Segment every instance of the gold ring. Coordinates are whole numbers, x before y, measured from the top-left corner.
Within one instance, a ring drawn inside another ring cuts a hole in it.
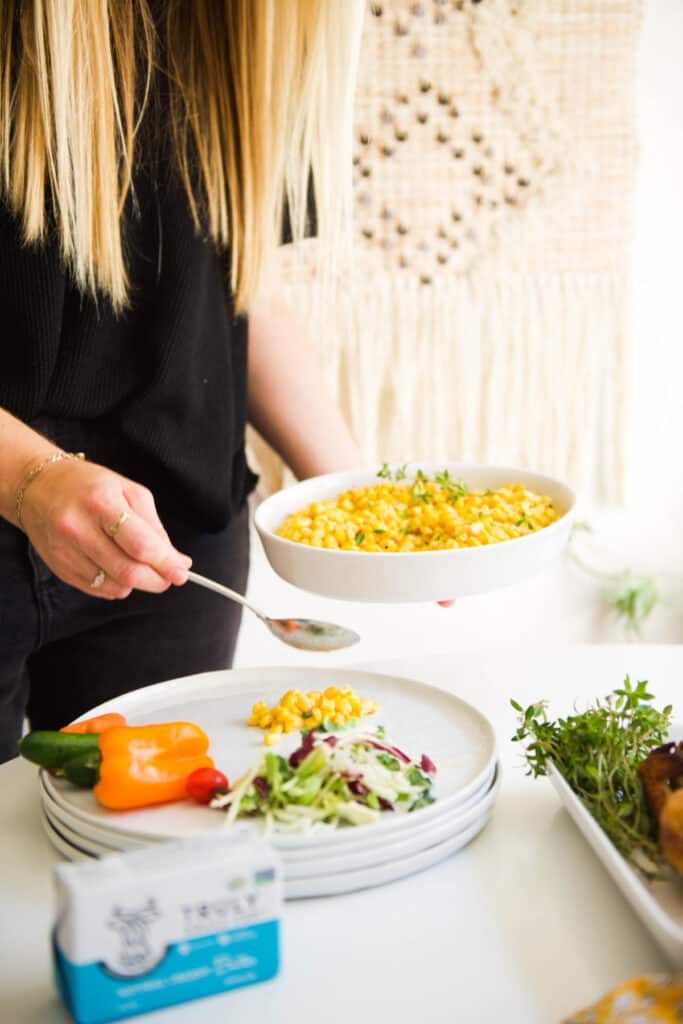
[[[107,534],[114,540],[119,529],[129,518],[129,511],[124,511],[119,516],[106,530]]]
[[[101,587],[104,583],[107,577],[105,571],[101,569],[99,569],[92,581],[90,585],[92,589],[97,589]]]

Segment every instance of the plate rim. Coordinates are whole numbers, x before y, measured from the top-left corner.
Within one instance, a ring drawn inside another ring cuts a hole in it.
[[[488,826],[492,815],[488,814],[477,820],[466,830],[416,853],[389,863],[346,872],[335,872],[325,875],[302,879],[285,880],[283,885],[285,901],[307,898],[322,898],[347,894],[395,882],[428,869],[469,845]],[[69,860],[94,860],[98,858],[69,842],[41,814],[41,823],[48,840],[61,856]],[[334,891],[325,891],[332,885]],[[372,871],[372,879],[367,878]]]
[[[288,852],[273,846],[284,865],[303,865],[329,861],[365,852],[383,850],[389,846],[393,849],[395,843],[415,839],[418,835],[425,839],[431,834],[447,827],[457,831],[482,814],[492,812],[499,795],[502,782],[502,772],[498,764],[492,781],[483,794],[463,811],[456,809],[451,813],[395,835],[391,835],[382,841],[372,841],[372,837],[358,835],[355,843],[350,843],[341,848],[328,848],[321,850],[296,849]],[[41,809],[58,831],[62,827],[74,835],[76,844],[80,838],[90,845],[100,847],[103,854],[107,852],[113,853],[139,849],[143,846],[153,846],[166,840],[156,840],[112,847],[107,841],[77,830],[78,823],[71,823],[61,817],[59,809],[50,804],[46,798],[41,798]]]
[[[312,892],[296,895],[293,891],[298,880],[285,883],[285,899],[322,898],[326,896],[342,895],[391,883],[424,871],[469,845],[487,826],[491,819],[490,815],[477,821],[467,830],[411,856],[383,865],[363,870],[344,873],[335,873],[306,880],[311,883],[331,884],[333,880],[350,883],[348,887],[341,888],[334,892]],[[390,875],[377,880],[377,875],[383,869]],[[402,869],[394,875],[393,870],[398,867]],[[362,880],[356,877],[361,874],[367,876]],[[367,875],[372,872],[372,880],[368,880]]]
[[[454,839],[467,831],[477,822],[487,822],[493,813],[498,791],[497,786],[488,793],[484,801],[470,809],[466,818],[450,823],[436,823],[422,834],[401,836],[399,840],[391,845],[391,857],[385,846],[349,851],[334,851],[331,855],[315,860],[298,861],[280,857],[285,881],[301,881],[378,867],[422,852],[447,840]],[[60,820],[55,821],[48,807],[42,804],[41,813],[62,840],[80,852],[99,858],[128,851],[109,847],[95,840],[80,836]]]

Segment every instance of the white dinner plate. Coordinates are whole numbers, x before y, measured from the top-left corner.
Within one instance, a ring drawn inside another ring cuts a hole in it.
[[[683,882],[679,878],[668,881],[647,882],[616,848],[609,838],[554,766],[550,766],[549,777],[564,806],[590,845],[645,926],[651,933],[670,962],[678,969],[683,969]]]
[[[422,871],[438,863],[470,843],[483,830],[490,817],[486,815],[477,820],[464,831],[418,853],[369,868],[285,882],[285,898],[293,899],[340,895],[389,883]]]
[[[445,812],[434,813],[439,805],[433,805],[426,809],[433,813],[412,814],[407,822],[403,817],[393,823],[387,815],[386,825],[393,824],[388,836],[385,828],[373,827],[369,830],[364,827],[343,830],[344,843],[329,843],[322,846],[301,844],[284,846],[277,846],[280,856],[289,861],[306,861],[334,855],[341,850],[346,854],[361,849],[384,848],[388,842],[395,843],[395,837],[407,838],[441,825],[445,821],[459,820],[488,798],[494,788],[497,793],[500,769],[498,764],[491,775],[467,800]],[[41,801],[50,818],[58,827],[65,826],[77,835],[109,850],[124,851],[157,842],[163,842],[166,836],[147,839],[121,831],[116,831],[94,824],[86,818],[72,814],[66,801],[62,804],[53,800],[49,792],[43,787],[41,778]],[[254,830],[256,823],[250,822],[248,826],[250,833]],[[277,845],[278,837],[270,835],[270,839]],[[235,827],[244,829],[245,825],[240,821]],[[265,836],[266,828],[259,825],[260,829]]]
[[[256,510],[254,522],[269,562],[277,574],[299,588],[329,597],[354,601],[396,603],[442,600],[491,591],[520,581],[534,574],[559,555],[568,540],[575,500],[573,493],[565,484],[553,478],[518,468],[424,461],[410,464],[406,469],[410,478],[419,467],[429,475],[447,469],[452,478],[462,480],[473,490],[496,489],[509,484],[520,483],[537,493],[551,498],[561,517],[549,526],[513,540],[478,547],[419,552],[372,552],[333,550],[296,543],[277,536],[276,532],[288,515],[314,502],[332,499],[351,488],[378,484],[376,469],[362,469],[312,478],[280,491],[266,499]]]
[[[123,852],[123,849],[94,840],[78,832],[58,817],[50,807],[43,801],[42,808],[43,820],[56,831],[63,840],[78,848],[83,852],[95,857],[99,857],[118,852]]]
[[[83,849],[70,842],[59,832],[56,829],[43,814],[41,820],[43,829],[47,837],[51,844],[61,856],[70,861],[75,861],[93,859],[94,855],[89,853]]]
[[[500,787],[500,771],[498,770],[493,784],[485,795],[472,802],[465,808],[457,810],[402,834],[388,843],[365,844],[361,841],[340,848],[306,851],[295,850],[280,852],[286,879],[305,878],[329,873],[379,865],[396,858],[418,852],[468,829],[476,820],[490,815]],[[101,856],[130,849],[125,837],[111,833],[106,841],[97,840],[86,823],[85,831],[81,831],[82,822],[71,824],[60,817],[59,810],[46,799],[43,802],[43,811],[51,825],[66,839],[94,856]]]
[[[286,899],[296,899],[340,895],[389,883],[427,869],[463,848],[481,832],[490,818],[490,814],[485,814],[478,818],[466,829],[417,853],[394,859],[372,867],[298,879],[284,879],[284,894]],[[43,827],[50,842],[59,853],[69,861],[93,859],[94,855],[86,851],[83,847],[69,841],[43,816]]]
[[[438,767],[434,785],[435,804],[409,815],[386,814],[377,822],[363,827],[363,835],[390,837],[456,809],[487,788],[496,767],[495,739],[491,725],[476,709],[443,690],[412,680],[347,669],[265,668],[208,673],[147,687],[105,703],[82,717],[116,710],[126,715],[131,725],[183,720],[195,722],[207,732],[211,741],[210,752],[218,766],[232,781],[258,762],[264,751],[262,731],[244,725],[253,703],[260,698],[275,702],[288,688],[323,689],[329,685],[351,685],[359,695],[377,699],[381,707],[379,714],[368,719],[368,727],[384,723],[388,738],[418,760],[426,752]],[[41,784],[50,802],[66,812],[70,826],[81,820],[106,833],[116,833],[143,841],[217,832],[224,828],[224,815],[188,801],[127,812],[109,811],[98,804],[92,793],[42,771]],[[282,850],[299,847],[323,849],[329,844],[338,846],[359,840],[359,829],[346,828],[305,835],[273,835],[273,845]],[[298,733],[284,738],[279,750],[286,756],[298,745]],[[261,824],[244,820],[244,827],[261,833]]]

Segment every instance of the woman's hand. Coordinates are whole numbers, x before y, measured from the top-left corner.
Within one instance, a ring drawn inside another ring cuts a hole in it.
[[[63,581],[89,595],[109,599],[125,598],[135,589],[158,593],[165,591],[171,584],[185,584],[191,559],[174,548],[157,515],[152,495],[146,488],[97,464],[65,459],[49,466],[30,483],[23,499],[22,526],[37,552],[50,569]]]

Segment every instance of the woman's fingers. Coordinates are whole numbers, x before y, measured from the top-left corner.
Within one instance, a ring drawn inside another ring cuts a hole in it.
[[[187,569],[192,565],[192,559],[174,548],[157,512],[153,496],[148,489],[131,481],[126,481],[124,488],[124,494],[131,508],[157,533],[165,540],[171,549],[178,557],[180,561]]]
[[[91,584],[98,579],[100,568],[80,551],[72,550],[57,557],[57,564],[55,568],[59,570],[59,576],[63,581],[88,595],[110,600],[126,598],[131,593],[131,588],[122,585],[105,575],[105,580],[96,587]]]
[[[136,564],[148,567],[165,582],[181,585],[187,581],[187,570],[192,561],[179,552],[144,519],[132,510],[115,532],[113,539],[116,546]]]
[[[124,549],[93,523],[89,522],[83,526],[78,543],[81,552],[100,570],[104,571],[108,579],[124,587],[156,593],[160,593],[169,588],[171,582],[150,565],[129,557]],[[158,546],[162,543],[160,538],[156,537]]]
[[[144,487],[96,464],[86,462],[77,466],[71,461],[64,460],[36,479],[24,504],[24,528],[32,543],[47,565],[64,581],[90,595],[109,598],[124,597],[134,588],[159,594],[172,584],[185,584],[191,559],[174,548],[158,517],[151,493]],[[98,587],[91,587],[99,572],[106,574]]]
[[[123,487],[123,493],[130,507],[140,516],[161,536],[170,544],[170,539],[158,515],[152,493],[147,488],[132,481],[126,480]]]

